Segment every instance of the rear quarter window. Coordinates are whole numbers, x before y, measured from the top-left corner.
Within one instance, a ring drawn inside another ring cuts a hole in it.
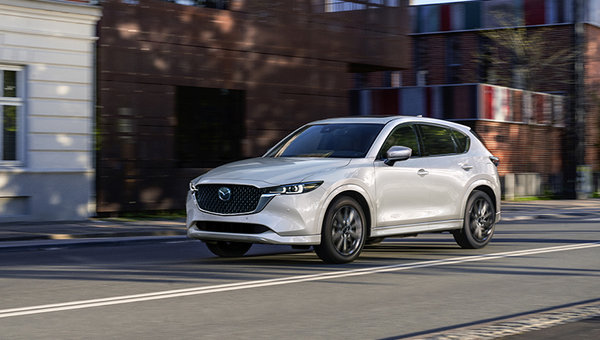
[[[453,133],[451,129],[440,126],[430,125],[420,125],[420,129],[423,146],[424,156],[453,154],[457,153],[457,147],[455,144],[453,137]]]
[[[461,132],[457,130],[452,130],[452,133],[456,143],[458,153],[465,153],[469,150],[470,146],[470,139],[468,136]]]

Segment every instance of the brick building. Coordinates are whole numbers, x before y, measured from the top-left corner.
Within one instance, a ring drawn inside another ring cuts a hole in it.
[[[408,69],[410,60],[408,2],[404,0],[334,1],[290,0],[269,1],[251,0],[210,1],[182,0],[167,1],[150,0],[102,0],[103,15],[98,27],[98,97],[97,208],[100,213],[139,210],[182,209],[189,180],[210,168],[232,160],[261,155],[276,141],[305,122],[327,117],[348,115],[349,91],[360,74]]]
[[[575,0],[476,0],[446,4],[411,6],[411,70],[392,73],[373,72],[363,76],[361,84],[355,90],[352,98],[356,108],[375,107],[393,113],[435,115],[431,108],[443,102],[445,112],[442,118],[460,121],[475,128],[485,139],[490,149],[502,159],[500,170],[501,175],[516,173],[541,173],[543,185],[541,190],[568,193],[569,188],[574,188],[575,168],[577,164],[574,137],[576,130],[574,97],[576,77],[574,52],[576,48],[575,22],[582,22],[583,32],[582,46],[584,70],[583,74],[585,123],[584,152],[584,164],[597,174],[600,170],[600,0],[577,0],[583,11],[581,17],[574,14]],[[507,110],[516,114],[522,111],[531,117],[547,116],[549,112],[563,111],[559,121],[545,119],[505,120],[506,114],[486,116],[483,108],[490,100],[478,90],[470,90],[466,84],[481,84],[485,83],[517,89],[507,92],[533,91],[562,96],[564,100],[557,109],[556,104],[536,99],[518,100],[518,96],[509,96],[498,110]],[[518,53],[507,49],[496,36],[514,34],[510,32],[519,32],[525,41],[524,48],[531,64],[522,63]],[[424,103],[419,110],[411,111],[402,106],[402,96],[411,91],[413,100]],[[398,100],[382,99],[392,87],[400,87]],[[393,103],[401,111],[394,111],[387,103]],[[563,53],[555,60],[551,60],[558,52]],[[433,95],[440,91],[439,98]]]

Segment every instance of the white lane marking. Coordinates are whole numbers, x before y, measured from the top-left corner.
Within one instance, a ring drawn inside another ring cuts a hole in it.
[[[188,296],[273,286],[305,282],[325,280],[382,273],[463,263],[484,261],[505,258],[584,249],[600,247],[600,241],[598,242],[541,248],[499,253],[482,255],[450,258],[441,260],[424,261],[406,264],[400,264],[324,273],[286,277],[273,279],[260,280],[191,288],[105,298],[69,302],[0,310],[0,318],[79,309],[105,306]]]

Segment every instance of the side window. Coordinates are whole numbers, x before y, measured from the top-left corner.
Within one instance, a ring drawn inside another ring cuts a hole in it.
[[[457,152],[456,146],[453,139],[451,130],[443,127],[430,125],[420,125],[420,130],[424,148],[423,155],[427,156],[449,154],[453,154]]]
[[[455,139],[457,146],[458,150],[457,148],[458,153],[464,153],[468,151],[470,146],[470,141],[469,137],[464,134],[463,133],[456,130],[452,130],[453,135]]]
[[[403,126],[396,127],[388,137],[384,143],[382,147],[378,156],[381,159],[385,157],[385,154],[390,147],[395,146],[403,146],[411,148],[413,150],[412,155],[414,156],[418,156],[420,155],[417,136],[414,127],[411,125],[401,125]]]

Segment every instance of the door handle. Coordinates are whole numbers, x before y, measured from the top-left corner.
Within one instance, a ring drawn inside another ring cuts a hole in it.
[[[461,164],[461,168],[466,171],[469,171],[473,169],[473,166],[468,164]]]
[[[419,169],[421,170],[418,170],[417,174],[420,176],[424,176],[429,174],[429,172],[428,171],[424,169]]]

